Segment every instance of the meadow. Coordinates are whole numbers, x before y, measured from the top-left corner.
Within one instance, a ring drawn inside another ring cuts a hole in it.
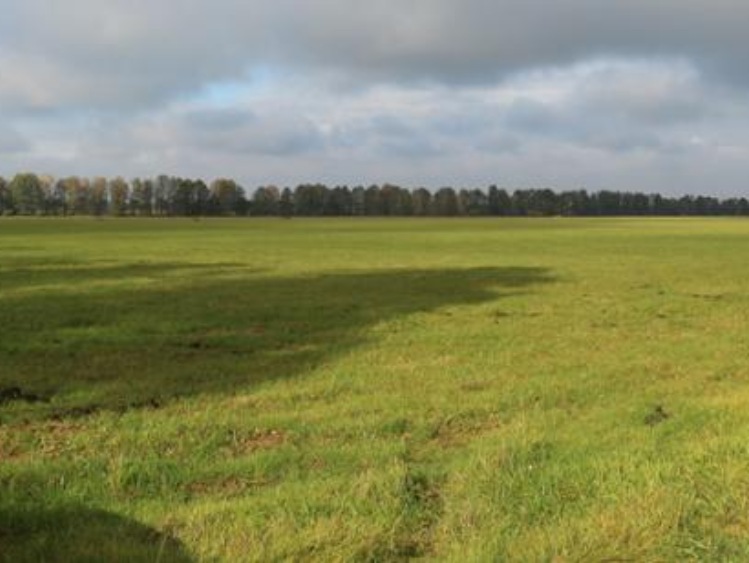
[[[0,223],[0,561],[389,561],[419,558],[444,561],[749,561],[749,221],[740,219],[208,219],[1,218]]]

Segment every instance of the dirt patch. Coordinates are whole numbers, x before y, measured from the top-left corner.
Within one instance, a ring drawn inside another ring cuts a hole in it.
[[[0,427],[0,462],[4,462],[21,460],[28,456],[28,448],[19,442],[17,433]]]
[[[661,424],[667,420],[672,416],[667,412],[666,412],[662,405],[656,405],[651,412],[650,412],[645,416],[644,421],[645,424],[652,427]]]
[[[449,418],[439,423],[432,432],[431,439],[442,447],[447,448],[464,446],[485,433],[495,430],[501,426],[502,422],[497,415],[487,415],[479,417],[465,417]]]
[[[234,457],[251,454],[260,450],[271,449],[283,445],[287,440],[287,435],[282,431],[270,429],[256,429],[248,433],[244,434],[233,431],[229,432],[229,443],[225,449],[227,453]]]
[[[34,456],[53,458],[58,457],[70,448],[71,440],[83,429],[82,425],[64,421],[48,421],[43,424],[22,426],[25,439],[21,439],[22,434],[17,427],[0,427],[0,461],[24,461]]]
[[[64,421],[57,421],[45,424],[40,428],[39,437],[39,453],[46,457],[57,457],[69,449],[70,449],[71,439],[79,433],[83,429],[83,425]]]

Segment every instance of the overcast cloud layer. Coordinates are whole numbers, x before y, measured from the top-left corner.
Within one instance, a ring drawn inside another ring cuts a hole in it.
[[[0,0],[0,175],[27,169],[54,174],[149,176],[162,173],[204,177],[233,176],[250,189],[265,183],[291,185],[305,181],[357,184],[389,181],[411,186],[482,186],[633,189],[669,193],[745,194],[749,163],[749,3],[731,0],[379,0],[370,4],[343,0],[179,0],[78,0],[72,4],[45,0]]]

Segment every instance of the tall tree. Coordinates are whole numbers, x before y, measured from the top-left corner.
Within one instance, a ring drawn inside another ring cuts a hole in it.
[[[366,194],[364,186],[357,186],[352,189],[351,194],[352,211],[352,215],[356,216],[360,216],[365,215],[365,204]]]
[[[173,189],[168,200],[169,204],[170,215],[179,216],[190,216],[193,205],[193,189],[191,180],[180,178],[174,178],[172,182]]]
[[[365,190],[364,197],[364,211],[366,215],[375,216],[383,215],[383,207],[380,189],[377,185],[371,185]]]
[[[324,214],[331,216],[344,216],[351,215],[353,206],[351,191],[347,186],[337,186],[331,190],[328,197],[325,202],[325,209]]]
[[[562,193],[559,197],[559,205],[560,213],[565,216],[584,216],[593,214],[594,210],[591,205],[589,194],[584,190],[578,190],[576,191],[570,191]]]
[[[201,178],[196,180],[188,181],[191,188],[191,206],[189,211],[190,215],[197,216],[203,216],[208,215],[211,209],[211,194],[209,188]]]
[[[478,189],[472,189],[470,190],[461,190],[460,195],[461,210],[463,214],[471,216],[481,216],[489,214],[489,203],[487,194]]]
[[[399,187],[391,184],[385,183],[379,189],[379,194],[380,214],[387,216],[398,215],[399,213],[398,205],[399,201]]]
[[[104,177],[95,177],[91,182],[89,199],[90,213],[95,216],[101,216],[105,214],[107,210],[108,201],[107,186],[107,179]]]
[[[306,216],[323,216],[330,191],[324,184],[317,184],[301,184],[295,189],[294,196],[295,211],[297,215]]]
[[[10,182],[9,189],[15,210],[22,215],[31,215],[39,213],[43,210],[44,196],[42,184],[38,176],[32,173],[19,173]]]
[[[219,178],[212,182],[210,188],[211,196],[216,203],[218,213],[225,215],[233,215],[237,214],[239,201],[244,197],[243,189],[233,180],[225,178]]]
[[[48,213],[55,215],[67,215],[67,207],[66,194],[63,179],[59,179],[54,181],[49,189],[49,193],[47,195],[47,205]]]
[[[605,191],[600,191],[596,194],[597,206],[598,215],[609,216],[621,214],[621,193],[612,191],[604,190]]]
[[[413,214],[413,203],[411,193],[407,190],[395,185],[386,183],[380,189],[380,201],[381,211],[383,215],[405,216]]]
[[[130,210],[134,215],[145,216],[151,216],[153,212],[153,182],[149,179],[143,180],[135,177],[131,183]]]
[[[123,216],[127,212],[129,201],[129,196],[130,188],[127,182],[122,177],[118,177],[108,181],[108,190],[109,210],[110,214],[117,216]]]
[[[281,195],[278,187],[272,185],[258,187],[253,195],[251,211],[253,215],[264,216],[270,216],[278,214],[279,206]]]
[[[432,195],[430,191],[422,187],[415,189],[412,193],[412,214],[416,216],[424,216],[429,215],[432,204]]]
[[[293,215],[294,211],[294,207],[293,192],[289,187],[285,187],[282,192],[280,198],[278,207],[279,215],[282,217],[289,218]]]
[[[154,181],[154,206],[156,215],[173,215],[172,211],[174,206],[173,201],[176,183],[176,179],[162,174],[157,177]]]
[[[442,187],[434,194],[433,201],[433,214],[440,216],[456,216],[458,213],[458,199],[455,190],[451,187]]]
[[[6,180],[2,177],[0,177],[0,216],[13,213],[14,209],[10,191]]]
[[[55,178],[47,174],[38,175],[42,194],[41,208],[37,211],[45,215],[54,214],[53,194],[55,183]]]
[[[63,180],[65,195],[65,208],[68,213],[77,214],[85,214],[90,213],[90,205],[91,193],[90,182],[86,179],[75,176],[71,176]]]

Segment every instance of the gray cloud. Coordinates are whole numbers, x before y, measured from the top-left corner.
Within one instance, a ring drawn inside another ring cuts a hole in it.
[[[427,81],[447,83],[488,83],[524,69],[568,64],[594,56],[682,57],[730,82],[744,83],[749,67],[749,37],[745,32],[745,22],[749,21],[749,4],[735,0],[666,0],[654,1],[546,0],[415,0],[405,3],[394,0],[353,4],[345,0],[278,0],[274,2],[223,0],[208,3],[197,0],[150,2],[143,0],[80,0],[73,6],[40,0],[8,0],[0,26],[0,101],[7,106],[78,106],[115,107],[142,106],[195,90],[210,81],[238,79],[258,65],[277,65],[299,69],[333,69],[361,86],[378,82]]]
[[[43,0],[5,0],[0,21],[0,150],[4,174],[26,167],[57,173],[234,175],[247,184],[317,180],[355,183],[389,180],[429,185],[487,183],[506,179],[514,185],[601,186],[672,190],[743,190],[749,142],[749,105],[745,99],[749,66],[749,5],[737,0],[461,0],[383,0],[363,4],[340,0],[216,0],[210,3],[199,0],[77,0],[74,5]]]
[[[177,119],[172,132],[172,145],[184,144],[196,148],[243,153],[256,153],[280,156],[291,156],[320,149],[323,145],[323,138],[321,133],[312,122],[299,115],[273,114],[260,116],[248,111],[237,109],[191,111]]]
[[[280,157],[292,157],[319,150],[323,147],[324,138],[314,123],[300,115],[274,113],[259,114],[243,108],[204,108],[173,112],[146,118],[140,121],[119,124],[130,144],[135,147],[167,148],[173,153],[199,151],[214,153],[220,152],[241,155],[264,155]]]
[[[642,149],[658,149],[670,144],[669,138],[682,127],[699,126],[707,117],[719,115],[720,111],[711,107],[709,101],[715,93],[703,83],[693,67],[680,61],[641,60],[600,60],[571,67],[562,72],[558,69],[545,73],[535,72],[525,85],[530,94],[516,97],[507,107],[503,117],[504,125],[511,130],[526,136],[546,137],[599,149],[618,152]],[[537,95],[545,89],[554,91],[552,96]]]

